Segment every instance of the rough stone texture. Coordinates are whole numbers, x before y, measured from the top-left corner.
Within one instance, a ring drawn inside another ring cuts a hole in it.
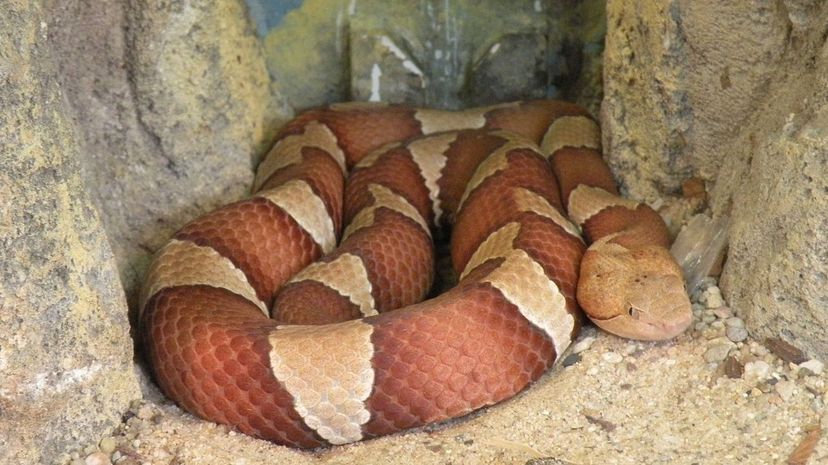
[[[5,1],[0,19],[0,218],[0,463],[50,463],[65,448],[92,440],[117,425],[131,400],[140,396],[132,359],[125,298],[119,284],[115,262],[98,215],[84,189],[79,165],[80,151],[66,102],[61,94],[57,70],[47,36],[51,27],[39,2]]]
[[[350,95],[353,100],[368,101],[389,101],[417,106],[425,106],[427,80],[418,61],[411,53],[411,45],[400,39],[393,39],[387,35],[385,31],[372,29],[370,25],[364,29],[356,23],[350,28]]]
[[[548,22],[549,62],[548,69],[550,74],[551,84],[547,90],[547,96],[576,102],[584,106],[597,118],[603,95],[603,56],[606,31],[606,0],[558,0],[549,3]]]
[[[542,98],[546,93],[546,85],[548,80],[547,59],[547,38],[541,31],[534,33],[512,33],[503,35],[473,66],[469,73],[465,90],[467,103],[475,106],[528,98]]]
[[[781,336],[817,357],[828,358],[828,340],[824,337],[828,320],[828,250],[825,239],[828,229],[827,145],[828,141],[828,50],[825,45],[828,4],[814,0],[732,2],[672,0],[649,2],[610,0],[608,6],[605,95],[601,113],[608,159],[628,194],[651,201],[678,190],[682,181],[695,174],[707,182],[714,213],[731,215],[730,246],[722,280],[723,289],[735,312],[746,320],[749,331],[756,336]]]
[[[152,253],[183,223],[212,208],[243,196],[249,190],[255,165],[278,124],[290,114],[271,88],[258,40],[250,25],[243,1],[168,2],[145,0],[98,2],[87,0],[50,1],[50,41],[59,64],[61,81],[81,136],[83,178],[100,212],[119,265],[121,279],[133,310],[136,304],[136,291]]]
[[[378,0],[342,1],[306,0],[289,9],[281,7],[279,23],[257,20],[272,27],[263,33],[268,68],[276,84],[294,108],[304,108],[332,101],[352,99],[377,99],[446,108],[457,108],[523,98],[554,96],[576,100],[595,110],[600,100],[601,57],[604,29],[603,1],[559,0],[552,1],[524,0],[514,2],[458,0],[454,1],[426,0],[413,9],[410,2]],[[262,16],[262,4],[275,3],[259,0],[247,0],[256,7],[254,15]]]

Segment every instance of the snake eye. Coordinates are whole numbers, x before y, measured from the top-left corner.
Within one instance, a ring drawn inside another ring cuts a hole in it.
[[[634,319],[638,319],[639,317],[639,311],[633,306],[629,306],[628,309],[628,315]]]

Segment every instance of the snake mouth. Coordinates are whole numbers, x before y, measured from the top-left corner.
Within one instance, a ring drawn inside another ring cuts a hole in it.
[[[692,321],[692,312],[683,310],[675,313],[681,316],[668,320],[649,320],[638,318],[634,318],[629,312],[605,319],[590,318],[596,325],[604,330],[621,337],[640,340],[656,341],[672,339],[685,331]]]

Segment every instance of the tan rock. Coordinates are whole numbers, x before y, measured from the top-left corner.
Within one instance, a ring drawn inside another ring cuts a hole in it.
[[[730,215],[729,246],[721,283],[724,296],[755,337],[783,337],[814,357],[828,356],[828,340],[824,336],[828,322],[828,169],[828,105],[822,104],[828,96],[828,60],[821,29],[828,19],[828,3],[813,1],[756,2],[748,4],[707,0],[696,1],[666,0],[647,2],[612,0],[608,2],[608,27],[605,57],[605,99],[601,112],[608,160],[628,193],[644,200],[656,198],[665,191],[678,193],[682,180],[692,175],[706,182],[714,215]]]
[[[0,342],[0,457],[4,463],[51,463],[66,450],[97,441],[101,434],[118,424],[131,399],[140,396],[133,365],[133,354],[124,295],[121,290],[114,258],[98,215],[83,186],[79,160],[81,152],[71,122],[72,117],[61,94],[54,54],[47,39],[50,29],[40,2],[5,2],[0,17],[0,161]]]
[[[79,158],[85,182],[106,229],[131,306],[136,306],[136,289],[151,256],[181,224],[206,211],[245,195],[250,187],[254,167],[275,129],[290,114],[273,91],[260,46],[246,18],[245,0],[196,2],[180,9],[164,2],[91,2],[70,0],[48,3],[53,24],[48,35],[60,71],[58,78],[71,108],[81,149]]]

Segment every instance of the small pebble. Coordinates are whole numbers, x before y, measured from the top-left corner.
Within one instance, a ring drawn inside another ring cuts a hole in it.
[[[725,332],[723,328],[709,327],[702,331],[702,335],[705,339],[709,340],[713,340],[718,338],[723,337]]]
[[[711,276],[707,276],[701,280],[699,286],[706,289],[712,287],[717,286],[717,279]]]
[[[732,316],[732,312],[730,308],[731,307],[724,306],[722,307],[716,308],[712,310],[715,315],[720,319],[724,319],[723,320],[727,319]]]
[[[735,348],[735,344],[725,338],[716,338],[718,339],[711,340],[708,348],[704,355],[705,360],[710,363],[724,361],[727,357],[730,351]]]
[[[112,454],[117,447],[117,440],[113,437],[107,437],[100,440],[99,446],[101,451],[107,454]]]
[[[763,356],[768,354],[769,353],[768,349],[761,345],[755,342],[751,342],[750,345],[750,353],[756,356]]]
[[[572,347],[572,353],[577,354],[586,350],[589,349],[596,339],[594,336],[586,336],[575,343]]]
[[[808,360],[804,353],[797,347],[780,338],[767,338],[765,341],[765,345],[777,356],[783,360],[790,363],[799,364]]]
[[[110,460],[109,455],[102,452],[96,452],[89,455],[85,458],[85,465],[111,465],[112,463]]]
[[[801,368],[807,369],[812,373],[817,376],[822,374],[824,369],[824,363],[816,359],[812,359],[797,365]]]
[[[747,330],[743,327],[728,326],[726,332],[727,338],[734,342],[741,342],[748,338],[748,334]]]
[[[702,321],[705,323],[711,323],[716,320],[716,319],[715,315],[705,315],[702,317]]]
[[[149,404],[142,405],[137,411],[135,415],[139,418],[143,420],[151,420],[155,413],[153,408]]]
[[[771,368],[769,364],[761,360],[745,363],[744,370],[744,379],[750,381],[757,381],[766,379],[770,376]]]
[[[622,355],[615,352],[606,352],[602,354],[602,358],[607,362],[613,364],[621,363],[620,362],[624,360]]]
[[[795,392],[796,387],[794,382],[790,381],[781,380],[774,385],[775,389],[778,394],[783,401],[788,402],[793,396]]]
[[[740,361],[736,357],[728,356],[724,362],[724,372],[728,378],[733,379],[737,379],[742,377],[744,371],[744,367]]]
[[[702,296],[702,298],[707,308],[710,309],[718,308],[724,306],[724,301],[721,295],[721,292],[718,287],[713,286],[713,287],[708,288]]]
[[[568,367],[573,365],[581,361],[582,357],[578,354],[572,353],[567,356],[563,359],[562,364],[564,367]]]
[[[730,317],[725,319],[725,324],[729,327],[733,327],[744,328],[745,326],[744,322],[741,318],[733,316]]]

